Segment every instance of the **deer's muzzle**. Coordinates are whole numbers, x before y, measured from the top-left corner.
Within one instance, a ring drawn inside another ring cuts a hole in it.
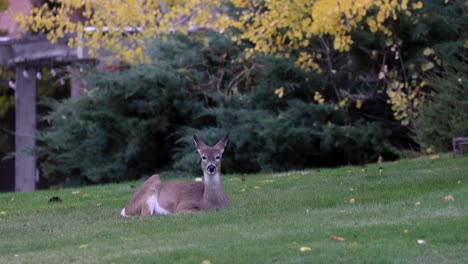
[[[216,166],[212,164],[209,164],[207,167],[207,171],[211,174],[213,174],[216,170]]]

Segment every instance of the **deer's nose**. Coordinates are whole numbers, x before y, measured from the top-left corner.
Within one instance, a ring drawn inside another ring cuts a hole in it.
[[[212,164],[211,164],[207,166],[208,171],[211,173],[212,173],[216,170],[216,166],[215,166]]]

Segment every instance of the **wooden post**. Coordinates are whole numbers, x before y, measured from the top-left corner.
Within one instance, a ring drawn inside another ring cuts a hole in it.
[[[66,68],[68,69],[70,76],[70,97],[75,98],[80,98],[83,96],[86,85],[85,81],[81,78],[79,68],[73,67],[71,66]]]
[[[16,65],[16,80],[15,103],[16,132],[15,137],[15,149],[16,153],[15,160],[15,191],[34,191],[36,186],[36,160],[34,156],[25,153],[25,150],[35,146],[36,116],[36,84],[35,71],[33,68],[25,69],[23,65]],[[23,71],[27,71],[28,77],[25,77]]]

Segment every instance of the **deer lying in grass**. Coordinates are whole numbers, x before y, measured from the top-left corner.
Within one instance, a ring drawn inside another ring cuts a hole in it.
[[[227,134],[213,147],[208,146],[196,136],[192,137],[196,146],[201,158],[201,165],[204,178],[203,182],[187,181],[175,181],[161,182],[158,174],[154,175],[145,181],[132,197],[128,205],[121,211],[121,215],[125,217],[130,216],[149,216],[155,214],[177,214],[225,208],[229,206],[229,200],[224,192],[221,180],[221,157],[228,140]]]

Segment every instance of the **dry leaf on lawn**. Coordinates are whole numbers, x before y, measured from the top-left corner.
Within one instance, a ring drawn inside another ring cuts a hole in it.
[[[453,196],[449,194],[450,195],[448,195],[445,197],[444,198],[445,200],[450,201],[454,201],[455,200],[454,197],[455,196]]]
[[[330,239],[334,241],[339,241],[337,242],[345,241],[345,238],[337,236],[331,236]]]
[[[301,253],[302,252],[311,251],[311,248],[309,247],[304,247],[306,246],[300,248]]]

